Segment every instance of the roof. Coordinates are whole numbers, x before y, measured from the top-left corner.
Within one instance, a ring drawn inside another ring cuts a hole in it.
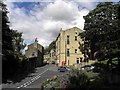
[[[77,27],[73,27],[65,30],[60,30],[60,31],[55,41],[57,41],[58,37],[59,37],[61,32],[64,32],[69,31],[75,29],[75,28],[80,30],[81,32],[85,31]]]
[[[35,42],[29,45],[28,46],[28,47],[33,46],[35,49],[40,51],[40,48],[38,47],[40,47],[44,48],[43,47],[41,44],[37,43],[37,47],[38,48],[34,47],[34,44],[37,42]],[[26,52],[28,50],[27,48]]]

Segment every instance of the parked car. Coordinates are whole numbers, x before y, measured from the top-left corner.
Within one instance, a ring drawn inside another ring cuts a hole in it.
[[[59,68],[58,66],[58,71],[62,72],[69,71],[71,69],[65,66],[60,66]]]
[[[50,62],[53,64],[55,64],[55,61]]]
[[[86,65],[82,67],[81,66],[81,70],[84,70],[89,71],[94,69],[95,67],[90,65]]]
[[[72,70],[68,67],[65,68],[69,71]]]

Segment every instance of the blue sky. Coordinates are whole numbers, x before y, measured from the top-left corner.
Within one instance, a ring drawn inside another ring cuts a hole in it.
[[[83,16],[87,15],[89,12],[89,11],[94,9],[98,3],[98,0],[60,0],[28,0],[31,1],[37,1],[35,2],[29,2],[25,0],[24,1],[24,2],[19,2],[19,0],[16,0],[12,1],[6,2],[9,13],[8,15],[10,22],[10,26],[11,28],[19,31],[19,32],[23,32],[24,43],[29,44],[33,43],[35,38],[37,37],[40,44],[44,46],[45,47],[49,45],[53,40],[55,40],[61,28],[64,30],[76,26],[81,29],[85,28],[84,27],[84,21]],[[16,1],[18,2],[15,2]]]

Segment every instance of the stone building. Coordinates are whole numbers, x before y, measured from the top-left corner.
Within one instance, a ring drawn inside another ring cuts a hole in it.
[[[80,37],[79,34],[80,33],[84,31],[76,27],[74,27],[66,30],[63,30],[61,29],[59,34],[56,40],[56,53],[57,61],[59,66],[65,65],[67,66],[71,66],[75,64],[79,64],[82,59],[83,61],[84,56],[80,50],[79,48],[80,44],[83,44],[84,43]]]
[[[44,57],[44,62],[49,63],[50,63],[51,59],[50,61],[50,54],[45,54]]]
[[[35,66],[40,66],[44,63],[43,62],[44,57],[43,59],[44,51],[44,47],[38,43],[37,39],[35,39],[35,42],[29,45],[28,44],[28,48],[25,52],[25,55],[27,59],[34,59],[35,61]]]

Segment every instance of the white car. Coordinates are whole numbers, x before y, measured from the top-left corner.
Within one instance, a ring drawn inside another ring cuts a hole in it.
[[[59,68],[58,66],[58,71],[62,72],[69,71],[70,71],[70,68],[69,68],[65,66],[60,66]]]
[[[70,71],[70,68],[66,67],[67,70]]]
[[[94,69],[95,67],[90,65],[86,65],[82,67],[81,66],[81,70],[84,70],[89,71]]]

